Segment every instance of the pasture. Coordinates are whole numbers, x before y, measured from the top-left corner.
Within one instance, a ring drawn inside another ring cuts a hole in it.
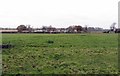
[[[5,49],[2,49],[2,55],[3,73],[6,74],[117,74],[118,72],[118,35],[116,34],[2,34],[2,43],[5,44],[9,44],[13,45],[13,47]]]

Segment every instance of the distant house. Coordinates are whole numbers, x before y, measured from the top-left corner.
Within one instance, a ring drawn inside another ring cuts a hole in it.
[[[120,33],[120,28],[116,29],[115,28],[115,33]]]
[[[66,28],[58,28],[57,27],[56,32],[61,33],[66,33]]]
[[[95,27],[88,27],[87,30],[88,32],[95,33],[102,33],[104,31],[103,28]]]
[[[48,27],[47,30],[47,32],[51,33],[56,32],[56,28],[50,27]]]
[[[29,30],[24,30],[20,33],[29,33]]]
[[[35,33],[39,32],[40,33],[44,31],[41,29],[34,29],[33,33],[34,32],[37,32]]]
[[[72,25],[74,26],[70,26],[66,29],[68,33],[81,33],[82,29],[83,30],[82,26],[78,25]]]
[[[53,33],[57,31],[58,30],[54,27],[50,26],[46,27],[48,26],[43,26],[41,30],[45,33]]]
[[[17,30],[0,30],[0,33],[17,33],[19,31]]]

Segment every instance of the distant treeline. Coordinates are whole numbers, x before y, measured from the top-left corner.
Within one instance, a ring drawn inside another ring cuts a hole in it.
[[[97,27],[86,27],[88,26],[83,27],[79,25],[73,25],[66,28],[57,28],[50,26],[52,25],[48,26],[44,26],[41,28],[33,28],[29,25],[20,25],[16,28],[0,28],[0,32],[3,33],[86,33],[95,32],[110,33],[111,32],[120,33],[120,29],[116,28],[113,26],[110,27],[110,29],[105,29]]]

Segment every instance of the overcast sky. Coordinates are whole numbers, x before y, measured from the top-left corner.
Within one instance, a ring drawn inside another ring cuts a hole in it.
[[[85,25],[94,27],[109,28],[110,26],[113,22],[117,22],[118,24],[118,1],[120,1],[120,0],[0,0],[0,27],[12,27],[16,28],[18,25],[22,24],[27,25],[29,24],[34,27],[38,27],[47,26],[51,25],[55,27],[67,27],[71,25],[80,25],[84,27]],[[117,28],[117,25],[116,26]]]

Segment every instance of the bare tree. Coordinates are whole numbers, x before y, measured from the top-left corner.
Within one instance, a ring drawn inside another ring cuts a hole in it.
[[[84,28],[84,32],[88,33],[86,32],[88,32],[88,28],[86,24],[85,26]]]
[[[74,27],[72,26],[68,26],[70,27],[66,28],[68,33],[70,33],[74,32]]]
[[[115,27],[116,23],[115,22],[110,26],[110,30],[113,31],[115,30]]]
[[[27,25],[27,30],[30,32],[28,33],[32,32],[32,30],[31,25]]]
[[[47,26],[42,26],[43,33],[44,32],[48,31],[47,30]]]

